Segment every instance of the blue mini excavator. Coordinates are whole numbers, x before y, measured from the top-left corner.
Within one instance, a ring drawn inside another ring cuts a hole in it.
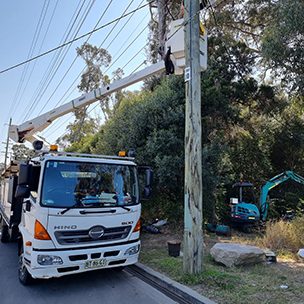
[[[255,200],[253,192],[253,184],[248,182],[240,182],[233,185],[234,192],[238,194],[234,197],[230,199],[231,214],[231,219],[232,223],[236,224],[247,230],[248,227],[254,225],[260,220],[264,222],[266,221],[268,213],[269,203],[267,200],[268,194],[270,190],[284,182],[291,180],[304,185],[304,178],[297,174],[292,171],[286,171],[270,179],[262,186],[259,201],[259,207],[255,204]]]

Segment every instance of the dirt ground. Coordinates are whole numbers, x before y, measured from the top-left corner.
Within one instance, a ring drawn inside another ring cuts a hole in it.
[[[204,235],[204,271],[201,276],[195,277],[185,276],[182,271],[182,257],[174,258],[168,256],[167,242],[171,240],[177,240],[182,241],[183,237],[182,228],[177,228],[171,229],[168,226],[163,228],[161,234],[142,233],[142,245],[141,262],[189,286],[193,289],[202,294],[219,303],[235,304],[252,303],[283,304],[287,303],[298,304],[304,304],[304,263],[298,260],[277,257],[277,263],[268,264],[266,263],[252,266],[227,268],[217,264],[213,261],[209,253],[211,247],[218,242],[238,242],[251,244],[250,239],[256,237],[255,235],[246,235],[237,232],[233,232],[231,237],[220,237],[213,234],[208,234]]]

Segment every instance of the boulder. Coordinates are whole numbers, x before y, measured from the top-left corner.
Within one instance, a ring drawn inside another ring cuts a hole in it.
[[[298,255],[298,256],[304,259],[304,248],[300,249],[299,248]]]
[[[265,261],[265,255],[264,251],[257,247],[253,246],[234,243],[217,243],[211,248],[210,253],[213,258],[216,262],[220,263],[228,267],[244,265],[253,264],[259,263]]]

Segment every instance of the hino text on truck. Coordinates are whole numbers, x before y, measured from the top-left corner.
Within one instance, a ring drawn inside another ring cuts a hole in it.
[[[32,142],[37,155],[23,163],[10,162],[2,174],[0,197],[0,213],[2,220],[1,242],[18,241],[19,271],[19,279],[22,284],[28,284],[34,279],[57,277],[102,268],[114,267],[118,269],[137,262],[140,248],[139,233],[140,235],[141,196],[149,196],[151,188],[152,170],[148,167],[137,166],[132,154],[115,156],[94,155],[58,152],[56,146],[51,146],[46,152],[41,141],[37,140],[37,133],[45,129],[56,119],[75,110],[89,105],[116,91],[124,88],[156,73],[167,70],[167,74],[172,73],[172,64],[176,73],[182,73],[185,64],[184,53],[183,20],[177,20],[172,23],[166,47],[168,51],[164,60],[106,86],[94,90],[48,112],[19,125],[9,125],[9,139],[20,143],[27,141]],[[139,189],[138,175],[139,171],[143,172],[144,188]],[[206,35],[202,39],[202,46],[206,55]],[[170,55],[174,56],[171,62]]]

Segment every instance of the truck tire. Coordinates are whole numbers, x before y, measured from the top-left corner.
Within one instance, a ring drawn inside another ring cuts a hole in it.
[[[23,246],[22,245],[19,256],[18,271],[18,276],[20,283],[26,286],[27,285],[31,285],[34,281],[33,277],[31,275],[28,271],[25,265],[24,260]]]
[[[3,220],[2,224],[1,233],[1,242],[4,243],[8,243],[10,240],[9,228]]]

